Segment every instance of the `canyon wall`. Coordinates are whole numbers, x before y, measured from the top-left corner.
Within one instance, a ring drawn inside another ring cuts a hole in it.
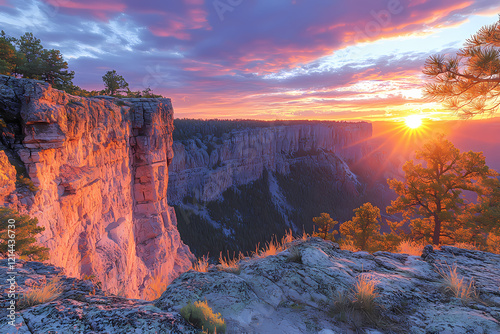
[[[234,185],[243,185],[260,178],[264,169],[283,174],[288,173],[290,165],[305,155],[313,155],[319,152],[333,153],[339,159],[335,159],[335,166],[339,179],[351,180],[352,188],[358,183],[345,162],[357,162],[365,155],[368,148],[366,142],[372,135],[371,123],[321,122],[306,122],[300,124],[250,128],[226,133],[220,137],[196,138],[173,143],[174,157],[170,170],[168,197],[170,203],[180,203],[187,195],[202,201],[211,201],[217,199],[223,191]]]
[[[4,204],[36,218],[45,229],[38,241],[50,249],[50,263],[63,267],[69,276],[95,275],[103,284],[103,289],[133,297],[141,297],[153,275],[161,274],[169,281],[190,267],[192,255],[189,249],[181,240],[177,230],[175,213],[167,202],[168,169],[173,157],[172,143],[173,111],[170,99],[127,99],[75,97],[54,89],[48,84],[38,81],[0,76],[0,108],[5,125],[2,129],[2,146],[13,165],[18,165],[18,173],[26,173],[33,183],[31,191],[21,186],[10,194],[3,194]]]

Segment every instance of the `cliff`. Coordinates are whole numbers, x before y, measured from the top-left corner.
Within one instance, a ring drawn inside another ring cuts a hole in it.
[[[33,193],[22,187],[6,197],[4,204],[36,218],[45,229],[40,238],[40,243],[51,249],[49,262],[64,268],[68,276],[96,275],[106,290],[139,297],[154,273],[163,274],[169,281],[190,267],[191,252],[181,241],[177,230],[175,213],[167,202],[168,169],[173,157],[172,143],[173,111],[170,99],[140,99],[82,98],[69,95],[39,81],[0,76],[0,109],[6,126],[2,130],[2,145],[12,164],[16,165],[19,173],[29,176],[37,190]]]
[[[298,158],[308,155],[314,155],[320,151],[334,154],[339,159],[331,158],[330,164],[335,168],[340,179],[351,183],[350,188],[354,192],[358,182],[345,162],[358,162],[365,154],[367,149],[366,140],[371,137],[371,124],[365,123],[325,122],[311,123],[304,122],[304,124],[286,125],[252,128],[228,132],[219,137],[210,136],[174,142],[173,147],[175,157],[170,168],[170,174],[168,196],[170,203],[180,203],[187,195],[202,201],[211,201],[217,199],[228,187],[246,184],[260,178],[264,169],[282,174],[288,174],[291,165],[297,162]]]

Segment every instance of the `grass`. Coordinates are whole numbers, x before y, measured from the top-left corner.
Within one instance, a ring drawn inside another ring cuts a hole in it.
[[[443,279],[443,286],[446,292],[451,293],[454,297],[460,299],[463,303],[479,298],[475,287],[473,278],[472,277],[467,285],[465,278],[459,276],[457,272],[457,268],[455,264],[451,268],[448,264],[445,268],[440,268],[436,266],[440,275]]]
[[[227,257],[223,256],[222,252],[221,251],[219,258],[219,262],[221,266],[221,270],[228,272],[237,273],[237,275],[240,271],[239,261],[243,259],[244,259],[244,255],[240,252],[237,257],[234,252],[232,258],[231,258],[228,251]]]
[[[192,304],[191,302],[189,303],[180,310],[180,314],[189,322],[203,331],[210,334],[215,333],[226,333],[226,325],[224,319],[222,319],[220,313],[215,314],[206,301],[197,301]]]
[[[343,240],[339,245],[341,250],[347,250],[352,252],[356,252],[361,250],[355,246],[352,240]]]
[[[378,282],[367,274],[362,274],[357,277],[355,284],[351,290],[338,290],[336,294],[331,291],[333,302],[331,309],[332,315],[336,315],[339,321],[347,323],[357,328],[362,327],[366,324],[374,325],[384,327],[396,325],[387,323],[380,311],[381,307],[376,301],[379,296],[375,290]]]
[[[301,250],[296,247],[293,247],[289,248],[289,254],[287,258],[288,263],[289,262],[293,262],[297,263],[302,264],[302,255],[300,251]]]
[[[424,245],[410,240],[405,240],[401,241],[397,248],[397,253],[410,254],[408,255],[418,256],[422,255],[423,249],[424,249]]]
[[[449,246],[451,246],[464,249],[471,250],[481,250],[474,244],[463,242],[459,242],[461,243],[456,243],[452,245]]]
[[[209,256],[207,255],[205,255],[200,258],[197,259],[193,266],[193,270],[197,271],[198,272],[207,272],[209,264]]]
[[[149,285],[146,289],[145,288],[144,295],[145,299],[150,301],[158,299],[166,289],[168,285],[164,275],[162,275],[160,271],[155,271],[155,272],[151,278]]]
[[[50,282],[46,282],[38,286],[30,288],[30,289],[23,293],[19,301],[19,306],[21,309],[49,302],[55,299],[61,295],[62,291],[62,284],[59,277],[54,277]]]
[[[376,305],[375,300],[378,296],[378,293],[375,292],[376,284],[379,282],[366,274],[361,274],[363,275],[358,276],[357,281],[354,287],[353,292],[353,303],[354,307],[364,311],[369,314],[373,314],[375,310]]]

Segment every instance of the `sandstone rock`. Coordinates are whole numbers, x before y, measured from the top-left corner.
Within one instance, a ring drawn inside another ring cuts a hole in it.
[[[10,299],[3,292],[0,296],[0,332],[5,334],[16,333],[65,333],[78,334],[107,333],[111,334],[134,333],[197,333],[198,331],[185,321],[178,313],[162,311],[149,302],[138,300],[133,300],[106,294],[92,281],[66,277],[62,268],[35,262],[19,261],[15,269],[16,275],[17,289],[16,293],[22,293],[43,283],[58,277],[61,285],[61,295],[50,302],[23,309],[17,309],[15,327],[11,326],[7,317],[7,309]],[[6,288],[6,281],[8,277],[8,271],[7,260],[0,260],[0,280],[2,284],[2,288]]]
[[[96,275],[107,291],[118,292],[124,287],[126,295],[140,297],[154,273],[159,272],[172,279],[191,266],[192,253],[182,242],[176,228],[172,226],[173,212],[167,204],[168,164],[172,157],[173,108],[170,99],[124,99],[124,106],[118,106],[115,98],[81,98],[53,89],[47,84],[36,80],[16,79],[0,76],[0,106],[9,110],[10,125],[20,127],[22,142],[13,142],[9,149],[20,157],[38,191],[33,195],[10,199],[19,210],[36,218],[45,229],[40,238],[41,244],[50,248],[50,262],[65,269],[68,276]],[[153,233],[145,232],[154,226]]]
[[[378,252],[373,254],[340,250],[336,244],[315,237],[305,241],[299,240],[292,243],[290,248],[274,256],[246,259],[239,263],[239,270],[229,272],[209,270],[205,273],[190,271],[183,274],[171,283],[156,304],[160,309],[178,310],[189,301],[204,300],[227,321],[228,333],[344,333],[361,329],[352,323],[344,322],[329,311],[339,291],[352,291],[359,275],[368,275],[377,282],[376,291],[380,296],[375,299],[380,308],[382,321],[390,321],[391,326],[382,328],[372,325],[363,325],[363,332],[371,333],[500,333],[500,255],[448,247],[434,251],[436,263],[429,263],[416,256]],[[455,264],[458,274],[467,281],[473,278],[481,299],[463,302],[446,294],[442,286],[443,280],[437,268],[445,269]],[[291,247],[301,254],[301,261],[295,262],[289,261]]]
[[[16,175],[16,171],[14,167],[10,163],[4,151],[0,151],[0,201],[3,202],[5,198],[11,194],[15,189]]]

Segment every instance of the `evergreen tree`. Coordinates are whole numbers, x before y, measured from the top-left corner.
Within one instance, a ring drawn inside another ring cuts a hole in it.
[[[45,228],[38,226],[38,220],[25,215],[21,215],[17,212],[9,208],[1,207],[0,210],[0,241],[0,253],[7,257],[10,252],[8,250],[13,251],[19,256],[26,256],[35,260],[42,261],[48,259],[48,248],[36,245],[36,241],[35,236],[45,230]],[[15,245],[14,243],[10,249],[8,240],[15,240]],[[9,225],[13,225],[16,227],[9,229]],[[12,234],[16,237],[11,238]],[[9,224],[12,222],[16,222],[13,224]]]
[[[423,149],[416,152],[416,159],[422,160],[426,165],[416,164],[411,160],[405,163],[403,170],[405,174],[404,182],[396,179],[388,180],[388,184],[399,196],[387,209],[388,214],[402,213],[404,218],[411,221],[412,234],[417,238],[422,238],[426,239],[432,235],[432,241],[435,245],[439,245],[443,236],[446,242],[454,242],[458,231],[462,227],[459,219],[465,204],[465,199],[462,194],[464,190],[472,191],[480,194],[485,191],[484,186],[490,183],[485,179],[498,174],[487,167],[482,152],[477,153],[472,151],[462,153],[449,141],[440,136],[424,145]]]
[[[434,82],[427,85],[425,91],[426,95],[435,100],[443,103],[448,108],[460,113],[466,117],[472,117],[479,114],[487,113],[491,114],[497,111],[500,106],[500,16],[499,21],[491,25],[482,27],[477,33],[467,40],[464,47],[460,49],[456,56],[433,55],[427,59],[423,73],[430,77]]]
[[[8,37],[2,29],[0,36],[0,74],[12,75],[16,74],[17,68],[21,65],[23,61],[23,57],[15,48],[13,42],[15,39]]]
[[[340,226],[340,232],[344,240],[349,242],[353,242],[354,246],[362,250],[369,251],[374,251],[378,246],[380,237],[380,223],[379,219],[381,218],[380,209],[370,203],[366,203],[354,210],[355,216],[349,221],[344,222]]]
[[[321,217],[314,217],[313,220],[314,224],[318,227],[318,232],[313,232],[313,237],[320,237],[324,239],[324,240],[328,240],[335,241],[334,236],[338,233],[334,228],[339,222],[332,219],[328,213],[321,213]]]
[[[42,80],[43,68],[43,57],[44,49],[39,38],[34,37],[33,33],[27,32],[17,40],[18,49],[20,53],[24,55],[24,61],[19,67],[19,72],[24,78],[28,78]]]
[[[50,50],[43,50],[42,55],[42,63],[41,76],[43,80],[51,84],[54,88],[59,89],[64,89],[69,88],[73,85],[72,80],[74,77],[74,72],[67,70],[68,66],[67,62],[63,58],[59,50],[52,49]]]
[[[108,71],[102,78],[105,85],[105,90],[107,94],[112,96],[117,94],[121,89],[126,89],[128,88],[128,84],[122,76],[117,74],[116,70],[111,70],[113,71]]]

